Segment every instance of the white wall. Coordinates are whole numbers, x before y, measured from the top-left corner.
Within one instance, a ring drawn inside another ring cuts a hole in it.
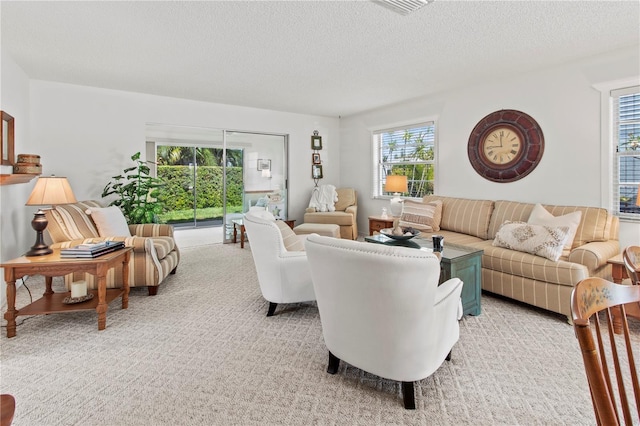
[[[34,80],[29,81],[9,57],[2,64],[2,83],[3,107],[16,118],[16,153],[31,153],[40,155],[44,175],[67,176],[77,199],[101,199],[102,189],[112,176],[131,164],[130,156],[138,151],[145,153],[145,123],[153,123],[285,134],[289,134],[289,174],[290,216],[300,223],[312,191],[310,138],[314,130],[318,130],[323,139],[324,182],[337,184],[340,180],[339,159],[339,120],[335,118],[288,113],[162,97]],[[34,184],[34,180],[28,184],[1,186],[2,194],[1,240],[2,260],[14,258],[25,252],[35,242],[35,234],[30,225],[34,210],[24,206]],[[3,287],[1,300],[4,311],[6,293]]]
[[[0,260],[5,261],[16,257],[28,250],[35,242],[35,233],[30,224],[36,209],[24,205],[29,196],[34,183],[26,184],[6,185],[0,186]],[[15,154],[38,152],[31,142],[30,133],[29,92],[29,81],[28,77],[3,50],[1,54],[0,73],[0,109],[8,113],[14,118],[15,139]],[[6,308],[6,293],[5,280],[0,279],[0,307],[3,314]],[[0,166],[1,174],[12,174],[12,166]]]
[[[567,205],[600,206],[608,194],[601,194],[602,163],[601,159],[600,94],[592,85],[605,81],[640,76],[640,50],[635,47],[548,69],[535,71],[512,78],[506,78],[443,93],[344,118],[341,121],[341,184],[355,187],[359,194],[359,228],[366,233],[368,229],[367,216],[380,214],[381,208],[388,205],[388,201],[371,199],[371,130],[402,123],[421,122],[434,117],[437,121],[438,146],[437,159],[437,194],[449,196],[486,199],[499,199]],[[517,109],[529,114],[541,125],[545,139],[545,151],[540,163],[530,175],[518,181],[510,183],[497,183],[483,179],[472,168],[467,155],[468,138],[475,125],[486,115],[499,109]],[[622,224],[621,245],[640,244],[638,224]]]

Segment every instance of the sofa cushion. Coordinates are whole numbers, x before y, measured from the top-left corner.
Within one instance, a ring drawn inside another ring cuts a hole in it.
[[[409,200],[406,200],[403,206],[403,210],[398,225],[402,227],[410,227],[418,229],[422,231],[431,232],[435,232],[440,230],[440,225],[442,213],[442,200],[436,200],[429,202],[417,202]]]
[[[276,220],[275,222],[280,231],[282,235],[284,245],[287,251],[304,251],[304,239],[307,237],[296,235],[286,222],[280,220]]]
[[[498,232],[493,242],[494,246],[502,247],[537,255],[556,262],[560,258],[565,243],[569,234],[569,227],[565,226],[559,227],[555,227],[535,225],[522,222],[512,222],[506,221]]]
[[[103,207],[93,207],[86,210],[86,213],[90,215],[101,237],[118,236],[131,236],[127,222],[120,208],[116,206]]]
[[[542,205],[548,212],[555,216],[560,216],[577,211],[582,211],[582,218],[572,245],[573,249],[592,241],[606,241],[610,238],[607,231],[611,229],[609,218],[610,215],[606,209],[593,207],[564,206]],[[501,226],[506,220],[514,222],[517,221],[526,222],[531,214],[534,204],[500,200],[495,202],[495,206],[489,227],[489,232],[488,239],[493,239]]]
[[[332,212],[323,212],[305,213],[304,222],[318,223],[337,224],[343,226],[352,226],[354,218],[352,214],[344,212],[338,211]]]
[[[98,231],[91,218],[86,212],[87,208],[98,207],[103,207],[96,201],[89,200],[70,204],[58,205],[49,210],[45,210],[45,215],[49,223],[46,229],[53,243],[72,240],[99,237]]]
[[[467,234],[483,239],[488,239],[488,229],[493,210],[494,201],[488,200],[480,200],[448,197],[432,195],[428,195],[423,198],[423,202],[429,202],[439,200],[443,201],[440,229],[447,230]]]
[[[489,270],[515,277],[520,277],[541,282],[567,286],[573,286],[581,280],[589,277],[589,269],[584,265],[567,261],[562,258],[554,262],[543,257],[492,245],[492,240],[473,245],[484,250],[482,261],[483,270]],[[511,279],[502,285],[513,285]],[[556,297],[548,294],[549,298]]]
[[[571,249],[576,232],[582,217],[582,211],[576,211],[560,216],[555,216],[550,213],[540,204],[536,204],[533,208],[528,220],[527,223],[537,225],[548,226],[552,227],[565,226],[569,227],[569,233],[563,248],[564,253],[563,254],[568,256]]]
[[[334,205],[336,211],[344,211],[348,207],[357,204],[356,193],[354,189],[350,188],[340,188],[336,190],[338,198]]]

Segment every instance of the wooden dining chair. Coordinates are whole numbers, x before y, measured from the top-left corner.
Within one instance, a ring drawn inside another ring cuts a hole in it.
[[[640,420],[640,388],[634,352],[638,355],[639,344],[632,342],[628,319],[640,321],[640,285],[634,286],[616,284],[600,278],[588,278],[579,282],[574,289],[571,298],[571,309],[574,328],[581,350],[595,414],[598,425],[621,425],[620,411],[625,425],[637,424]],[[613,328],[613,313],[616,309],[622,323],[622,334],[615,334]]]
[[[627,246],[623,251],[622,255],[627,274],[631,281],[632,285],[640,285],[640,246]]]

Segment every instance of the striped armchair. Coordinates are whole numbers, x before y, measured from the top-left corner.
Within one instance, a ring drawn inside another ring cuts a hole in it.
[[[86,213],[87,209],[94,207],[103,207],[99,202],[92,200],[57,206],[44,212],[49,223],[46,230],[52,243],[51,248],[65,248],[84,243],[103,241],[124,241],[125,245],[133,248],[132,257],[129,264],[129,279],[130,287],[148,287],[148,295],[155,295],[159,285],[167,275],[175,273],[180,257],[178,248],[173,237],[173,226],[164,224],[143,224],[129,225],[132,237],[100,237],[97,229],[90,215]],[[98,288],[93,275],[83,273],[67,274],[64,278],[66,286],[70,288],[71,281],[86,280],[88,288],[94,289]],[[121,287],[122,270],[120,266],[109,271],[107,277],[107,288]]]

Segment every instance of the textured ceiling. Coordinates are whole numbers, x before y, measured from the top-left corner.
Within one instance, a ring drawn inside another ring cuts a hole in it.
[[[22,2],[0,1],[2,49],[7,51],[30,78],[276,110],[332,116],[343,116],[479,81],[495,79],[640,43],[640,1],[456,1],[438,0],[405,17],[370,1],[264,1],[154,2],[150,1]]]

